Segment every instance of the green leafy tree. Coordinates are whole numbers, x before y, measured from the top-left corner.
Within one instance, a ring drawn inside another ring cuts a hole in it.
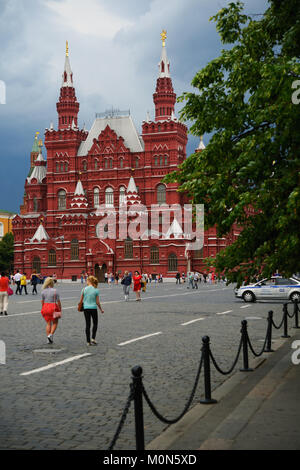
[[[12,269],[13,262],[14,258],[14,238],[12,233],[6,233],[0,242],[0,270],[8,272]]]
[[[167,176],[164,182],[178,182],[180,191],[188,192],[194,203],[205,203],[205,227],[216,226],[219,237],[229,233],[235,222],[243,228],[241,234],[234,243],[219,253],[216,258],[207,260],[220,273],[224,273],[230,282],[252,278],[258,274],[269,276],[277,270],[284,275],[290,275],[300,270],[300,245],[299,240],[300,218],[300,191],[299,187],[300,151],[300,104],[296,104],[300,94],[295,87],[300,88],[300,64],[300,2],[296,0],[269,0],[268,9],[261,15],[244,15],[242,2],[230,3],[227,8],[221,9],[213,18],[223,43],[232,45],[197,73],[192,82],[195,92],[185,93],[178,100],[187,102],[181,112],[181,119],[192,122],[190,133],[199,136],[208,133],[214,134],[204,151],[192,155],[180,166],[178,171]]]

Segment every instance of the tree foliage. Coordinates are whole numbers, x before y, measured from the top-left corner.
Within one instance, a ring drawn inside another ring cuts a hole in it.
[[[11,270],[13,264],[14,256],[14,238],[12,233],[6,233],[0,242],[0,271],[5,271],[7,272]]]
[[[185,93],[178,100],[187,102],[181,112],[181,119],[192,122],[190,133],[199,136],[208,133],[214,134],[206,149],[187,158],[177,171],[167,176],[165,182],[179,182],[181,191],[188,192],[194,203],[205,203],[205,227],[217,226],[218,237],[229,233],[235,222],[243,228],[241,234],[235,242],[208,261],[219,272],[225,273],[229,281],[240,281],[258,274],[269,276],[277,270],[284,275],[290,275],[300,270],[300,242],[299,238],[300,216],[300,191],[299,187],[300,151],[300,105],[292,103],[293,82],[300,79],[300,2],[296,0],[269,0],[268,9],[261,15],[243,15],[243,4],[238,1],[219,11],[213,18],[223,43],[232,45],[197,73],[192,82],[195,92]]]

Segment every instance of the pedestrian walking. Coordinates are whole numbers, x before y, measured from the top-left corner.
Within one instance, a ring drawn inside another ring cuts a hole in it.
[[[136,292],[136,301],[141,301],[140,293],[141,289],[141,281],[142,277],[138,271],[135,271],[134,276],[132,277],[134,285],[134,289],[133,287],[134,292]]]
[[[188,273],[188,285],[187,287],[189,290],[190,286],[193,290],[194,288],[194,276],[192,272]]]
[[[47,277],[42,287],[42,306],[41,313],[43,317],[46,322],[46,332],[48,343],[53,344],[53,336],[57,328],[59,319],[61,316],[61,305],[59,293],[57,291],[54,287],[54,281],[51,277]]]
[[[143,292],[146,292],[146,287],[147,283],[146,278],[144,274],[142,274],[141,284],[141,288]]]
[[[198,289],[198,285],[199,277],[198,273],[194,273],[194,280],[193,278],[194,284],[194,288],[197,289]]]
[[[122,277],[121,283],[123,286],[123,290],[125,301],[129,301],[129,297],[130,287],[132,283],[132,278],[128,271],[125,271],[124,274],[123,279]]]
[[[20,273],[18,269],[16,273],[14,276],[14,281],[17,286],[17,288],[15,294],[21,294],[21,289],[20,287],[21,283],[21,279],[22,275]]]
[[[37,289],[36,287],[39,281],[38,277],[36,273],[36,271],[34,271],[31,275],[30,282],[31,280],[31,285],[33,286],[32,295],[37,294]]]
[[[8,277],[7,277],[5,272],[1,272],[0,285],[0,315],[8,315],[7,311],[8,309],[8,294],[9,286],[10,282]]]
[[[83,303],[83,308],[86,326],[85,330],[87,343],[88,346],[97,345],[96,339],[96,335],[98,327],[98,313],[97,306],[103,315],[104,311],[101,306],[99,297],[98,280],[95,276],[89,276],[87,279],[87,286],[82,290],[81,295],[80,303]],[[91,324],[93,321],[92,334],[92,339],[91,336]]]
[[[181,278],[182,276],[182,282],[185,283],[185,274],[183,271]]]
[[[118,285],[119,278],[119,274],[117,273],[115,273],[115,284]]]
[[[28,296],[27,289],[27,280],[26,273],[24,273],[21,277],[21,284],[20,295],[22,295],[23,288],[24,288],[26,296],[27,294]]]
[[[179,272],[177,272],[175,277],[176,279],[176,284],[180,284],[181,281],[180,280],[181,277]]]

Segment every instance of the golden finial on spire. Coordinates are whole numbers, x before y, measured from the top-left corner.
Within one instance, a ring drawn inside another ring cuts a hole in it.
[[[69,50],[68,41],[66,41],[66,55],[68,58],[69,54]]]
[[[167,36],[166,30],[163,30],[161,34],[162,44],[164,48],[165,45],[165,40]]]

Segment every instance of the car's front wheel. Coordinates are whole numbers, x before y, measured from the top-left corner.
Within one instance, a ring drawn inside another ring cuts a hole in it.
[[[297,292],[293,292],[290,296],[290,300],[293,302],[296,302],[300,303],[300,290],[299,292],[295,291]]]
[[[255,300],[255,295],[250,291],[245,291],[242,296],[243,300],[246,302],[254,302]]]

